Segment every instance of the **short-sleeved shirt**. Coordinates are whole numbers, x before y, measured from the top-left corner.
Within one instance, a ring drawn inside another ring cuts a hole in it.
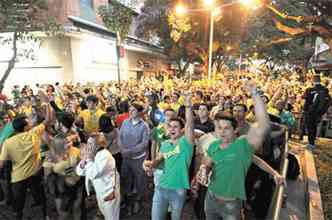
[[[175,190],[182,189],[190,189],[189,178],[189,172],[188,172],[191,162],[193,154],[193,145],[189,143],[189,142],[185,136],[183,136],[178,140],[177,144],[172,144],[169,140],[162,142],[161,146],[160,151],[164,158],[164,167],[162,176],[160,178],[160,182],[159,186],[163,188]]]
[[[84,129],[87,133],[98,132],[99,123],[99,119],[105,112],[99,109],[98,109],[95,111],[94,112],[87,109],[82,111],[81,111],[79,115],[82,119],[83,117],[84,125]]]
[[[218,196],[225,198],[234,198],[244,200],[246,200],[245,185],[245,180],[248,168],[250,167],[254,153],[254,150],[245,137],[241,137],[237,139],[226,148],[221,150],[220,145],[222,144],[222,140],[217,140],[211,144],[209,148],[207,153],[209,157],[213,162],[212,174],[208,188],[208,190]]]
[[[18,182],[24,180],[38,172],[40,168],[40,153],[41,139],[45,129],[44,123],[26,132],[20,133],[6,140],[3,145],[0,156],[0,160],[11,160],[13,164],[12,172],[11,173],[12,183]]]

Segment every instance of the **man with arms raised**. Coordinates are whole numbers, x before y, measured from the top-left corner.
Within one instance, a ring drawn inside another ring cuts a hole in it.
[[[215,141],[209,146],[206,159],[201,166],[196,178],[201,184],[208,185],[208,192],[205,201],[205,211],[207,220],[215,220],[221,217],[226,220],[240,219],[240,213],[242,200],[246,200],[245,187],[245,180],[247,171],[251,163],[255,151],[260,148],[265,134],[269,128],[269,120],[266,112],[266,108],[257,90],[256,86],[252,83],[248,83],[247,89],[251,94],[255,107],[255,113],[258,125],[251,127],[247,135],[237,138],[236,131],[237,125],[236,121],[233,117],[223,116],[215,118],[215,129],[220,139]],[[213,170],[208,184],[208,172]]]
[[[159,184],[155,188],[153,199],[152,212],[152,220],[162,220],[166,218],[168,206],[171,205],[171,212],[172,220],[180,220],[182,211],[186,197],[186,190],[190,188],[189,177],[189,167],[191,163],[193,152],[193,145],[194,141],[193,134],[193,121],[192,110],[191,95],[187,94],[185,102],[186,112],[186,121],[185,125],[181,118],[174,118],[170,119],[167,128],[167,134],[170,139],[162,142],[159,154],[156,159],[144,162],[144,169],[147,170],[158,167],[161,162],[164,162],[163,172],[160,178]]]

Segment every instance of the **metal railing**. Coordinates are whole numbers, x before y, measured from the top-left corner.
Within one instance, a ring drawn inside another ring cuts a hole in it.
[[[279,220],[280,218],[280,214],[283,204],[285,186],[286,185],[283,184],[276,186],[269,209],[269,213],[267,219],[275,220]],[[282,156],[280,168],[281,175],[286,179],[287,178],[288,162],[288,151],[289,153],[288,141],[289,139],[288,132],[286,129],[285,136],[285,143],[284,150]]]

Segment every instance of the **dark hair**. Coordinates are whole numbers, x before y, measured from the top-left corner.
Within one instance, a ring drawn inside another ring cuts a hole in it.
[[[223,120],[230,121],[232,126],[234,130],[237,128],[237,122],[235,118],[231,116],[225,115],[224,113],[220,112],[218,112],[215,116],[214,120],[217,121]]]
[[[129,110],[129,104],[128,100],[126,100],[119,103],[119,111],[122,113],[130,111]]]
[[[75,120],[75,118],[71,113],[65,112],[59,112],[57,113],[56,114],[56,118],[62,125],[68,129],[70,129],[72,126]]]
[[[106,109],[107,114],[109,112],[116,112],[116,109],[112,106],[108,106]]]
[[[133,106],[138,112],[142,112],[144,109],[145,108],[141,105],[137,103],[132,103],[131,106]]]
[[[204,98],[204,95],[202,91],[198,90],[197,92],[196,90],[196,95],[202,97],[200,98]]]
[[[185,123],[183,119],[180,117],[175,117],[173,118],[172,118],[168,121],[170,122],[175,121],[179,123],[182,130],[185,126]]]
[[[97,104],[98,102],[98,98],[94,95],[89,95],[86,99],[87,102],[92,102]]]
[[[107,114],[104,114],[100,117],[99,122],[99,131],[104,133],[108,133],[112,131],[114,128],[114,126],[111,119]]]
[[[84,94],[89,94],[90,93],[90,89],[89,88],[85,88],[83,91]]]
[[[49,84],[47,87],[47,91],[49,89],[51,89],[52,92],[55,92],[55,89],[53,85]]]
[[[167,99],[171,100],[170,99],[170,96],[169,95],[165,95],[163,99],[165,101]]]
[[[243,108],[245,113],[246,111],[247,113],[248,109],[246,105],[241,103],[236,103],[238,104],[235,104],[233,108],[234,110],[234,107],[239,106]]]
[[[210,111],[209,106],[208,104],[204,103],[199,103],[198,106],[198,110],[200,106],[205,106],[206,107],[208,111]]]
[[[28,125],[27,118],[27,116],[23,115],[22,117],[22,115],[17,117],[12,121],[12,125],[16,133],[17,132],[23,132],[25,127]]]
[[[0,111],[0,121],[3,121],[6,115],[8,115],[6,112],[2,111]]]

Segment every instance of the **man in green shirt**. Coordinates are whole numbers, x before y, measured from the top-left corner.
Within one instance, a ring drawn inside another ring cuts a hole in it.
[[[198,182],[204,185],[208,185],[208,192],[205,201],[206,220],[213,220],[218,219],[221,217],[226,220],[235,220],[240,219],[240,213],[242,200],[246,200],[245,187],[245,179],[247,171],[252,161],[255,151],[260,148],[265,134],[269,128],[269,121],[265,105],[260,96],[254,83],[248,83],[247,88],[251,95],[254,102],[256,119],[257,119],[257,126],[252,126],[247,135],[236,138],[237,128],[237,124],[235,118],[227,116],[219,115],[215,116],[216,132],[220,138],[212,143],[209,147],[207,153],[207,157],[201,166],[196,178]],[[212,169],[210,178],[207,176]]]
[[[189,176],[189,168],[192,160],[194,139],[193,134],[193,122],[191,97],[188,93],[185,98],[186,98],[185,104],[186,108],[186,123],[184,124],[183,120],[179,118],[170,119],[167,128],[167,134],[170,139],[161,143],[160,152],[156,159],[149,161],[145,161],[143,167],[144,165],[145,170],[150,170],[157,167],[162,162],[164,163],[163,172],[160,178],[159,183],[155,188],[153,199],[152,212],[152,220],[162,220],[166,218],[168,207],[170,204],[171,208],[171,212],[172,220],[180,220],[186,196],[186,190],[190,189]]]

